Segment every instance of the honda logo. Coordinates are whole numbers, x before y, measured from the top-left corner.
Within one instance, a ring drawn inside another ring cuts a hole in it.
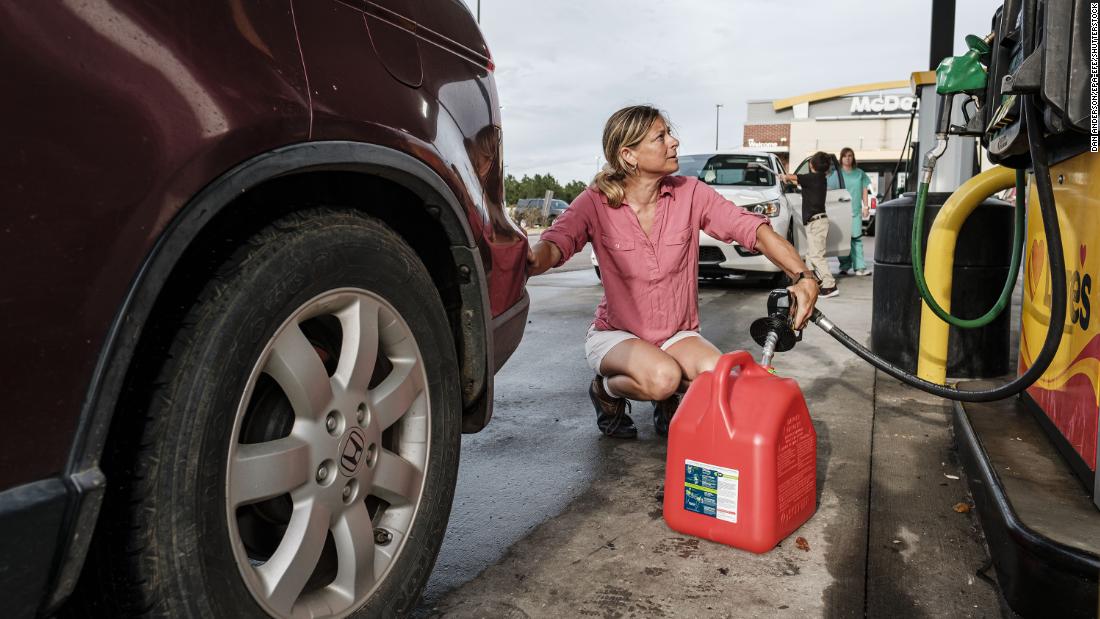
[[[344,442],[343,448],[341,453],[340,464],[341,471],[346,475],[350,475],[354,474],[362,462],[366,443],[366,438],[363,432],[357,428],[353,428],[349,433]]]

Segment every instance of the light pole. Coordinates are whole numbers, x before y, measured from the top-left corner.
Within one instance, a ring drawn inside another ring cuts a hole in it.
[[[480,24],[480,0],[477,0],[477,23]]]
[[[721,107],[723,107],[723,104],[716,104],[716,114],[715,137],[715,150],[718,151],[719,131],[719,112]]]

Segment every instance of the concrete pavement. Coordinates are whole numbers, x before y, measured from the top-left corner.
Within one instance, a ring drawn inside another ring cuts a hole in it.
[[[807,524],[769,553],[758,556],[668,530],[661,513],[665,442],[653,434],[650,403],[633,403],[633,416],[641,431],[638,441],[618,441],[599,437],[585,389],[592,376],[583,359],[583,336],[602,291],[584,256],[574,258],[567,269],[531,280],[532,312],[523,343],[498,377],[495,417],[483,433],[464,437],[462,463],[451,526],[418,616],[491,617],[599,616],[603,617],[718,616],[997,616],[998,606],[993,587],[974,574],[987,557],[972,515],[953,508],[968,501],[963,475],[954,461],[946,407],[876,372],[815,327],[809,327],[801,344],[773,361],[779,373],[799,380],[818,433],[818,511]],[[701,332],[723,350],[744,348],[759,353],[747,335],[749,322],[764,314],[768,288],[733,281],[700,285]],[[865,341],[870,327],[871,278],[840,278],[841,296],[820,301],[821,310],[852,336]],[[796,537],[806,538],[808,550],[793,543]]]

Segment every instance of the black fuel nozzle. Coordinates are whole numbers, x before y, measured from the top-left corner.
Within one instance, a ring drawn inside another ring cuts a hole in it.
[[[767,304],[768,310],[768,316],[755,320],[750,327],[750,333],[756,343],[763,347],[761,365],[769,366],[774,353],[787,351],[793,348],[797,342],[801,341],[802,336],[801,331],[794,331],[791,322],[792,300],[788,289],[776,289],[770,292]]]
[[[955,93],[941,94],[937,97],[936,126],[935,132],[937,136],[941,135],[945,136],[951,132],[951,117],[953,101],[955,97]]]

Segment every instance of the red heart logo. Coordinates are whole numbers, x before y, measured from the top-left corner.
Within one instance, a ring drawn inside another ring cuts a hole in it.
[[[1042,274],[1045,261],[1045,241],[1037,239],[1032,243],[1028,257],[1026,279],[1030,298],[1034,299],[1039,286],[1039,280]]]

